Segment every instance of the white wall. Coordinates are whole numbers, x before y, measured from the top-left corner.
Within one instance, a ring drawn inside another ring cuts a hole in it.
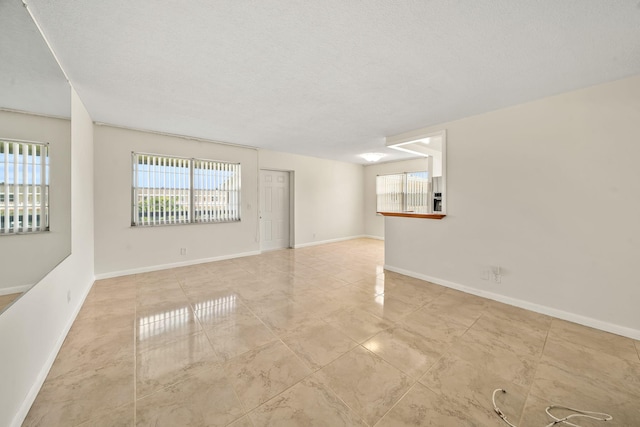
[[[71,128],[69,120],[0,110],[0,138],[23,140],[49,143],[50,151],[50,231],[45,233],[0,236],[0,253],[2,277],[0,279],[0,294],[20,292],[26,287],[32,286],[71,252],[70,190],[70,152]]]
[[[265,150],[257,150],[228,145],[100,125],[95,127],[95,236],[96,276],[106,277],[211,260],[254,254],[259,251],[258,188],[259,168],[294,171],[294,233],[296,246],[363,235],[362,210],[363,203],[362,186],[362,166],[353,164]],[[206,224],[158,227],[131,227],[131,151],[242,162],[242,221],[237,223]],[[182,247],[187,247],[187,256],[179,255]]]
[[[132,273],[214,259],[252,254],[259,252],[257,214],[257,150],[209,142],[106,126],[95,126],[95,236],[96,276],[103,277]],[[180,225],[156,227],[131,227],[131,152],[143,152],[235,162],[241,162],[242,186],[242,221],[229,223]],[[187,255],[181,255],[179,248],[187,248]]]
[[[422,171],[427,170],[427,158],[419,158],[410,160],[383,163],[364,166],[364,209],[363,213],[364,219],[364,234],[376,238],[384,239],[385,233],[383,216],[376,214],[377,199],[376,192],[376,176],[381,175],[408,172]]]
[[[363,218],[363,169],[361,165],[267,150],[259,150],[259,169],[294,171],[294,196],[295,246],[297,247],[329,241],[344,239],[360,236],[364,233]]]
[[[440,221],[403,218],[385,218],[386,236],[386,263],[389,268],[492,297],[575,321],[640,339],[640,281],[637,268],[640,244],[640,76],[626,79],[432,127],[424,131],[448,129],[447,217]],[[501,265],[504,274],[500,285],[480,278],[488,265]]]
[[[72,97],[71,152],[71,174],[72,254],[0,316],[0,336],[2,340],[0,358],[0,426],[19,426],[22,422],[42,385],[60,347],[93,282],[93,146],[93,123],[74,91]],[[72,299],[67,301],[68,291]]]

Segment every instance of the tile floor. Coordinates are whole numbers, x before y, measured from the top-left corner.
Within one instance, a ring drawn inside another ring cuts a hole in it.
[[[492,411],[491,394],[495,388],[505,388],[509,393],[498,396],[498,405],[518,427],[548,425],[544,409],[550,402],[613,414],[615,426],[640,426],[640,342],[530,312],[383,270],[383,243],[375,240],[363,239],[307,248],[270,252],[263,255],[98,281],[92,289],[23,425],[28,426],[361,426],[506,426]],[[583,426],[601,425],[595,422],[579,422]]]
[[[2,311],[12,303],[19,297],[23,294],[21,293],[16,293],[12,294],[0,295],[0,312]]]

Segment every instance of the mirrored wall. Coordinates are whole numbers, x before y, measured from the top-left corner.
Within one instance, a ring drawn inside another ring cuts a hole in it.
[[[2,0],[0,5],[0,143],[3,147],[0,158],[0,214],[3,218],[0,238],[0,314],[71,253],[71,161],[70,88],[64,75],[26,8],[20,0]],[[45,214],[48,222],[48,230],[23,226],[28,222],[44,223]],[[39,166],[45,160],[48,165],[46,180],[35,173],[45,170]],[[32,151],[21,152],[17,147],[27,141]],[[48,160],[43,156],[44,150],[40,147],[46,147]],[[46,200],[47,211],[40,211]]]

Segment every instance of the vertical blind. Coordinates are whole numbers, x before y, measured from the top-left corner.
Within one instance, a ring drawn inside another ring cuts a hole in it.
[[[132,179],[132,225],[167,225],[171,224],[240,221],[240,164],[216,161],[137,153],[132,153]]]
[[[376,176],[377,212],[403,212],[430,213],[431,206],[430,202],[431,196],[431,187],[429,179],[429,175],[427,171],[384,175]]]
[[[49,231],[49,144],[8,140],[0,140],[0,234],[27,233]]]
[[[238,221],[240,217],[239,207],[240,191],[240,164],[201,160],[195,159],[194,164],[194,184],[193,189],[194,211],[194,222],[200,222]]]
[[[393,174],[389,175],[376,176],[377,209],[376,207],[377,212],[402,212],[404,209],[404,174]]]
[[[406,203],[405,210],[410,212],[421,213],[430,213],[430,183],[428,177],[428,172],[423,171],[421,172],[414,172],[403,174],[405,175],[406,189]]]

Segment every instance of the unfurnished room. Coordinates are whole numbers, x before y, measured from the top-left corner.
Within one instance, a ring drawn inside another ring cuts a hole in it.
[[[340,427],[472,426],[551,427],[640,426],[640,4],[637,0],[345,1],[144,1],[0,0],[0,426],[119,426]]]

